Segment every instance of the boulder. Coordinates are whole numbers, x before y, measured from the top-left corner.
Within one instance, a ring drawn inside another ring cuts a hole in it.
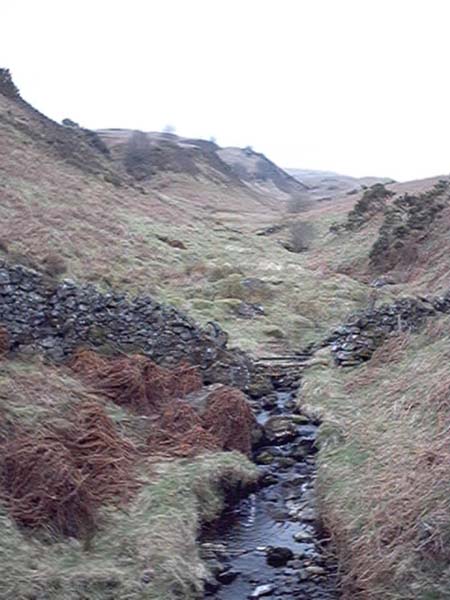
[[[294,553],[289,548],[285,547],[268,547],[266,551],[266,560],[269,565],[275,567],[280,567],[285,565],[294,557]]]
[[[298,435],[297,426],[293,421],[292,417],[279,415],[281,416],[274,416],[269,418],[264,425],[265,436],[269,444],[284,444],[293,441]]]

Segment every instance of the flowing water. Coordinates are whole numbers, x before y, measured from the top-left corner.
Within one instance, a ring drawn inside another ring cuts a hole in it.
[[[255,409],[259,423],[265,425],[273,415],[285,417],[290,424],[288,430],[255,451],[255,461],[261,464],[262,476],[260,487],[241,501],[228,507],[219,520],[204,530],[202,537],[202,553],[214,575],[209,583],[205,598],[214,598],[218,600],[239,600],[249,598],[284,598],[333,600],[337,599],[335,565],[327,556],[326,543],[317,518],[315,506],[314,484],[316,472],[315,461],[317,426],[300,415],[292,415],[293,393],[288,391],[279,391],[274,395],[269,411],[256,404]]]

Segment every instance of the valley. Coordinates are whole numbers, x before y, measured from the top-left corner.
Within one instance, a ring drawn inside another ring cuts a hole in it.
[[[0,68],[0,560],[0,598],[52,600],[178,599],[300,598],[358,600],[444,600],[450,597],[448,468],[449,384],[446,365],[450,328],[449,175],[404,183],[377,177],[358,178],[304,169],[283,169],[251,148],[220,147],[213,141],[117,129],[87,130],[70,120],[60,125],[38,112],[22,98],[8,70]]]

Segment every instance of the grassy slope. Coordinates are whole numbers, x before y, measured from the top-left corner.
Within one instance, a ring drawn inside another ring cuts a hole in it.
[[[388,290],[394,295],[409,294],[436,294],[448,289],[450,270],[450,258],[448,232],[450,221],[450,204],[442,212],[431,226],[429,233],[420,241],[415,259],[409,263],[402,264],[399,272],[393,271],[393,278],[397,283]],[[355,232],[347,232],[337,235],[328,233],[307,257],[305,264],[306,268],[315,269],[321,265],[325,271],[333,273],[344,273],[362,282],[369,282],[377,276],[369,269],[368,256],[371,248],[378,235],[378,231],[383,222],[383,215],[377,215],[368,221],[365,227]],[[358,194],[319,209],[308,215],[311,219],[320,221],[322,225],[345,222],[348,212],[362,194]],[[418,195],[432,189],[440,180],[449,178],[444,176],[398,184],[387,185],[387,188],[400,195],[406,193]]]
[[[201,594],[201,578],[207,574],[199,556],[196,540],[200,524],[216,516],[223,506],[219,483],[222,477],[228,481],[247,482],[254,476],[251,466],[239,455],[222,453],[199,458],[194,461],[159,464],[157,473],[141,478],[144,486],[127,511],[104,509],[102,514],[103,524],[88,550],[74,538],[50,544],[37,536],[30,538],[13,524],[4,510],[0,508],[0,558],[2,562],[2,578],[0,582],[0,597],[22,599],[34,598],[78,600],[85,598],[103,600],[115,598],[128,599],[166,600],[198,598]]]
[[[263,352],[291,345],[302,345],[322,336],[329,327],[338,323],[347,312],[363,304],[367,297],[366,286],[346,276],[323,271],[319,263],[308,266],[306,256],[289,253],[279,245],[276,237],[257,237],[256,230],[280,221],[278,205],[222,184],[181,175],[162,175],[154,179],[144,193],[127,185],[117,187],[105,181],[103,172],[92,174],[55,157],[44,138],[35,139],[14,124],[23,121],[32,129],[37,127],[36,115],[0,95],[0,115],[7,116],[0,124],[0,242],[8,248],[12,261],[21,254],[39,263],[48,256],[62,257],[67,265],[67,276],[82,280],[90,280],[104,287],[111,285],[134,291],[147,291],[188,310],[200,321],[218,319],[230,332],[232,340],[246,348]],[[266,315],[253,320],[236,319],[235,309],[240,300],[263,303]],[[264,280],[264,291],[248,292],[241,284],[247,277]],[[158,235],[182,241],[187,249],[177,249],[160,240]],[[320,237],[327,228],[319,224]]]
[[[332,367],[327,350],[316,356],[306,374],[300,401],[308,410],[320,414],[323,419],[319,468],[319,492],[322,512],[337,544],[344,576],[345,598],[411,600],[426,600],[450,598],[450,574],[448,546],[450,539],[450,481],[448,467],[450,456],[448,433],[450,418],[448,362],[449,356],[450,320],[446,318],[433,322],[419,335],[404,335],[391,338],[365,366],[348,370]]]
[[[448,464],[450,449],[448,442],[449,412],[448,344],[450,335],[450,319],[438,319],[418,335],[394,337],[381,347],[367,365],[348,370],[333,367],[329,351],[322,351],[316,355],[307,371],[299,400],[304,407],[322,418],[318,488],[322,514],[336,544],[343,576],[344,598],[371,600],[434,600],[450,598],[450,556],[448,552],[450,537],[450,513]],[[397,284],[388,287],[391,295],[414,294],[436,294],[448,289],[450,266],[448,239],[450,208],[446,207],[419,244],[416,259],[392,274],[400,277]],[[369,281],[376,275],[369,270],[368,255],[383,219],[377,215],[359,232],[325,235],[308,255],[306,265],[313,269],[321,267],[326,272],[344,272],[362,281]],[[354,197],[310,215],[323,223],[344,222]],[[429,190],[439,178],[390,186],[397,193],[419,193]]]
[[[48,257],[62,257],[67,266],[67,276],[105,287],[112,285],[133,291],[148,291],[187,309],[200,320],[218,319],[231,331],[232,339],[246,347],[265,349],[273,339],[284,348],[287,341],[302,344],[322,334],[330,322],[338,322],[345,312],[365,299],[365,287],[339,275],[327,281],[303,266],[303,257],[289,254],[272,239],[255,236],[255,230],[278,221],[279,214],[270,203],[257,201],[235,190],[181,176],[156,178],[144,193],[127,185],[117,187],[105,180],[101,167],[96,174],[73,165],[56,156],[46,137],[45,123],[40,135],[29,135],[39,123],[35,114],[0,95],[0,212],[0,248],[12,260],[30,260],[39,265]],[[221,495],[218,483],[221,478],[246,482],[254,479],[255,471],[242,456],[219,454],[189,462],[161,463],[142,475],[145,484],[127,512],[105,509],[102,526],[88,551],[72,540],[49,545],[44,538],[29,536],[15,527],[4,510],[0,516],[0,556],[4,566],[0,594],[4,597],[82,598],[171,598],[178,594],[187,599],[196,593],[203,570],[194,543],[200,519],[209,519],[221,509]],[[5,426],[64,418],[71,405],[92,394],[67,374],[33,362],[1,362],[1,405]],[[239,301],[263,302],[267,315],[254,321],[236,321],[233,311]],[[106,406],[121,431],[132,438],[140,435],[141,423],[113,406]],[[256,290],[246,288],[242,281],[250,277],[264,279],[263,286]],[[158,235],[183,241],[188,249],[179,250],[160,240]],[[337,293],[340,298],[332,312],[328,307]]]
[[[106,507],[102,510],[99,530],[87,548],[75,539],[61,539],[49,545],[46,531],[32,537],[13,523],[4,508],[0,506],[0,560],[3,568],[0,582],[0,598],[34,598],[78,600],[87,597],[94,600],[143,598],[155,600],[198,597],[201,577],[205,574],[195,543],[201,521],[210,520],[221,511],[223,499],[220,482],[224,478],[229,483],[248,483],[255,479],[255,469],[242,455],[235,453],[216,453],[195,459],[142,464],[140,468],[140,492],[125,509]],[[69,410],[87,398],[102,403],[122,434],[140,444],[145,436],[145,418],[132,415],[94,395],[63,370],[49,367],[37,362],[7,361],[0,362],[0,406],[2,417],[0,436],[8,427],[19,424],[38,427],[39,423],[53,421],[63,422]]]

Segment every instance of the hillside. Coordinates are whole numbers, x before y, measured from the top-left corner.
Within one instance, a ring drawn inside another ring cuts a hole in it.
[[[294,199],[302,199],[306,207],[308,199],[306,194],[307,188],[261,154],[257,153],[250,149],[230,148],[221,148],[215,142],[198,139],[183,138],[174,134],[153,132],[146,133],[115,129],[97,131],[100,137],[111,151],[120,168],[124,167],[138,179],[146,181],[157,178],[163,173],[172,177],[182,174],[192,176],[196,181],[207,180],[216,184],[240,191],[244,196],[249,196],[253,204],[257,201],[272,207],[284,209],[286,201]]]
[[[329,600],[437,600],[450,598],[448,468],[448,354],[450,299],[450,175],[402,183],[301,170],[284,170],[251,149],[221,148],[211,141],[116,129],[89,131],[71,122],[60,125],[35,110],[20,95],[7,70],[0,69],[0,468],[0,557],[6,573],[0,582],[0,598],[174,600],[179,599],[257,597],[279,590],[286,597],[317,597]],[[252,489],[253,495],[224,517],[214,534],[203,526],[216,520],[230,498],[236,500]]]
[[[310,261],[326,261],[329,268],[334,272],[346,273],[357,279],[369,283],[382,275],[390,290],[397,294],[402,292],[427,294],[445,291],[448,285],[448,269],[446,233],[450,216],[449,210],[448,175],[419,181],[386,185],[387,193],[377,197],[376,186],[356,195],[351,202],[343,202],[344,212],[334,211],[335,220],[331,224],[327,241],[314,253],[310,254]],[[352,211],[345,213],[355,201]]]
[[[37,112],[5,86],[8,93],[0,93],[0,159],[2,170],[0,216],[0,237],[3,255],[12,261],[21,261],[59,276],[92,282],[104,289],[118,287],[126,291],[149,293],[188,311],[201,322],[216,320],[229,331],[232,342],[238,342],[245,348],[262,352],[292,343],[303,344],[317,339],[332,324],[337,324],[349,309],[363,303],[367,295],[365,286],[343,275],[337,274],[324,281],[321,273],[305,267],[305,257],[287,251],[274,236],[256,235],[281,222],[285,213],[280,207],[280,199],[258,193],[224,171],[211,173],[211,160],[203,161],[203,151],[188,149],[187,171],[182,163],[177,172],[161,169],[155,176],[137,180],[126,172],[118,157],[125,134],[105,134],[106,149],[99,150],[87,141],[84,130],[60,126]],[[313,304],[321,287],[323,304],[319,311]],[[335,293],[339,296],[331,312],[326,308]],[[192,164],[198,165],[199,173],[192,173]],[[318,236],[324,227],[318,223]]]
[[[286,172],[307,186],[309,197],[319,201],[327,201],[334,199],[338,196],[346,194],[350,195],[359,191],[376,183],[391,183],[393,180],[386,177],[366,177],[358,178],[329,171],[312,170],[293,168],[286,168]]]
[[[291,176],[268,159],[263,154],[257,153],[250,148],[222,148],[218,150],[219,157],[248,185],[253,188],[276,198],[285,199],[296,200],[301,203],[309,204],[308,187]]]

